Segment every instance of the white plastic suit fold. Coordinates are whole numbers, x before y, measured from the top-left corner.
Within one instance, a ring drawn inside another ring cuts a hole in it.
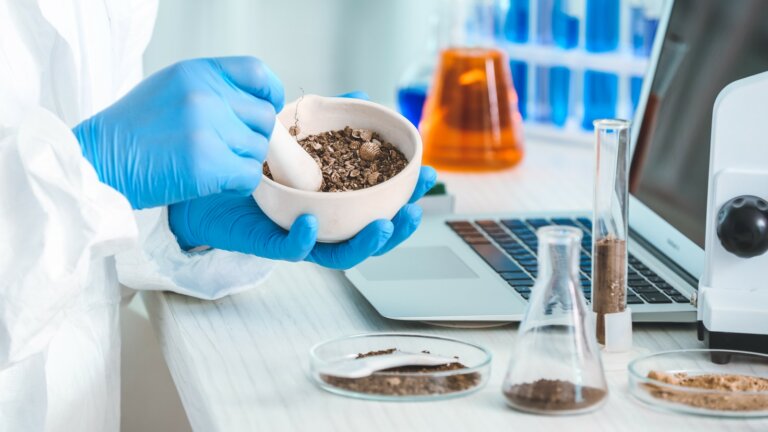
[[[118,192],[99,182],[94,170],[86,161],[70,128],[115,101],[137,83],[142,74],[141,56],[149,40],[157,8],[156,0],[0,0],[0,431],[115,431],[119,429],[119,341],[120,282],[134,289],[170,290],[203,298],[217,298],[255,286],[269,274],[272,262],[235,253],[216,251],[189,255],[181,251],[168,227],[164,208],[133,213],[128,203]]]

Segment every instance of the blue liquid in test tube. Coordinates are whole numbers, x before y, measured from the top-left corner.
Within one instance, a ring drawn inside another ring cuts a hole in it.
[[[620,4],[619,0],[586,0],[585,34],[585,46],[587,51],[597,53],[605,53],[615,51],[619,45]],[[614,118],[616,114],[616,109],[618,94],[618,78],[617,74],[598,71],[586,70],[584,74],[583,102],[584,112],[582,123],[583,129],[593,130],[593,121],[600,118]]]
[[[408,86],[410,87],[399,88],[397,95],[398,105],[400,113],[418,128],[422,114],[423,108],[427,95],[427,86]]]
[[[592,130],[593,126],[592,122],[597,119],[604,118],[615,118],[618,93],[618,77],[616,74],[598,71],[586,70],[584,73],[584,114],[582,122],[582,127],[587,130]]]
[[[528,73],[527,72],[528,66],[526,62],[517,60],[510,60],[510,68],[514,86],[518,99],[518,109],[523,119],[527,119],[527,88],[528,82],[527,77]]]
[[[571,49],[576,47],[579,42],[579,18],[573,14],[572,3],[576,0],[555,0],[552,19],[552,30],[554,40],[557,46],[566,49]]]
[[[619,0],[587,0],[586,5],[586,15],[585,44],[587,51],[598,53],[609,52],[616,50],[619,42]]]
[[[554,7],[554,0],[538,0],[538,7],[536,21],[537,24],[536,29],[536,42],[543,45],[551,45],[554,43],[552,22]]]
[[[516,43],[526,43],[529,39],[529,0],[511,0],[504,24],[504,36],[508,41]]]
[[[550,87],[550,72],[551,68],[547,66],[535,66],[535,78],[533,118],[538,122],[547,123],[551,122],[552,118]]]
[[[550,66],[537,65],[534,69],[535,76],[534,80],[533,111],[533,117],[537,122],[548,123],[552,120],[550,88]],[[537,0],[536,33],[535,41],[542,45],[554,45],[554,40],[552,30],[552,18],[553,14],[554,0]]]
[[[633,50],[636,55],[640,53],[641,48],[644,44],[644,24],[645,20],[644,7],[641,5],[630,7],[630,22],[632,38],[632,44]]]
[[[643,76],[634,76],[630,78],[630,94],[632,106],[632,114],[634,115],[638,105],[641,93],[643,81]]]
[[[550,88],[551,122],[560,127],[564,126],[568,118],[570,98],[570,84],[571,72],[569,68],[562,66],[559,66],[550,68]]]

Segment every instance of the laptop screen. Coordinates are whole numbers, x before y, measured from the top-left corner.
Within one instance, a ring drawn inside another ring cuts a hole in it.
[[[631,167],[630,190],[635,197],[700,247],[704,247],[711,120],[714,102],[719,92],[733,81],[768,70],[768,0],[676,0],[672,10],[645,108],[641,127],[636,143]]]

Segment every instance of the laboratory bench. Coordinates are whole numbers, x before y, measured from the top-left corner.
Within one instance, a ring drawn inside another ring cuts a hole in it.
[[[610,394],[607,404],[594,413],[577,416],[549,417],[524,414],[507,408],[500,388],[516,336],[517,324],[485,329],[465,329],[437,327],[421,323],[388,320],[380,316],[340,273],[307,263],[280,263],[267,281],[254,290],[215,301],[204,301],[172,293],[144,292],[144,301],[192,428],[201,431],[500,431],[504,430],[533,431],[565,430],[570,431],[768,431],[768,420],[729,420],[690,416],[654,410],[636,401],[628,394],[626,370],[606,371]],[[413,332],[453,337],[483,345],[493,352],[491,379],[486,387],[466,397],[432,402],[371,402],[337,396],[320,389],[309,378],[309,349],[318,342],[345,335],[381,331]],[[587,210],[591,207],[593,147],[581,144],[528,142],[523,162],[512,170],[488,174],[440,174],[450,193],[456,196],[456,213],[560,210]],[[703,347],[696,337],[695,325],[635,324],[634,346],[650,351]]]

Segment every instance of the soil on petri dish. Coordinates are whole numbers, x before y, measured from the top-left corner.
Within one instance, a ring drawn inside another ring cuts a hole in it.
[[[320,192],[338,192],[362,189],[385,182],[403,170],[408,162],[405,156],[393,145],[385,140],[376,132],[366,129],[355,129],[346,126],[343,130],[329,131],[314,135],[308,135],[298,141],[302,148],[310,154],[322,170],[323,181]],[[298,126],[292,126],[289,131],[295,137],[300,131]],[[272,179],[268,164],[264,163],[264,174]]]
[[[593,309],[596,313],[596,331],[597,339],[600,344],[605,344],[605,314],[624,312],[626,302],[626,282],[625,277],[626,261],[626,241],[614,238],[605,238],[595,242],[593,287],[592,298]]]
[[[504,394],[510,404],[517,407],[538,411],[571,411],[585,409],[602,401],[607,395],[606,390],[587,386],[577,386],[570,381],[541,379],[530,383],[516,384],[504,390]]]
[[[321,374],[320,378],[329,385],[352,392],[389,396],[421,396],[445,394],[466,391],[480,384],[481,378],[479,373],[475,372],[443,376],[433,376],[432,373],[467,369],[467,367],[458,362],[435,366],[405,366],[383,370],[362,378],[344,378]],[[396,351],[396,347],[389,349],[358,354],[356,358],[362,358],[390,354]],[[423,352],[429,354],[428,350]]]
[[[673,374],[657,371],[650,371],[646,377],[667,384],[695,389],[712,390],[712,392],[692,392],[649,383],[643,384],[648,392],[655,398],[698,408],[720,411],[756,411],[768,410],[768,379],[752,376],[736,374],[712,374],[692,375],[682,372]]]

